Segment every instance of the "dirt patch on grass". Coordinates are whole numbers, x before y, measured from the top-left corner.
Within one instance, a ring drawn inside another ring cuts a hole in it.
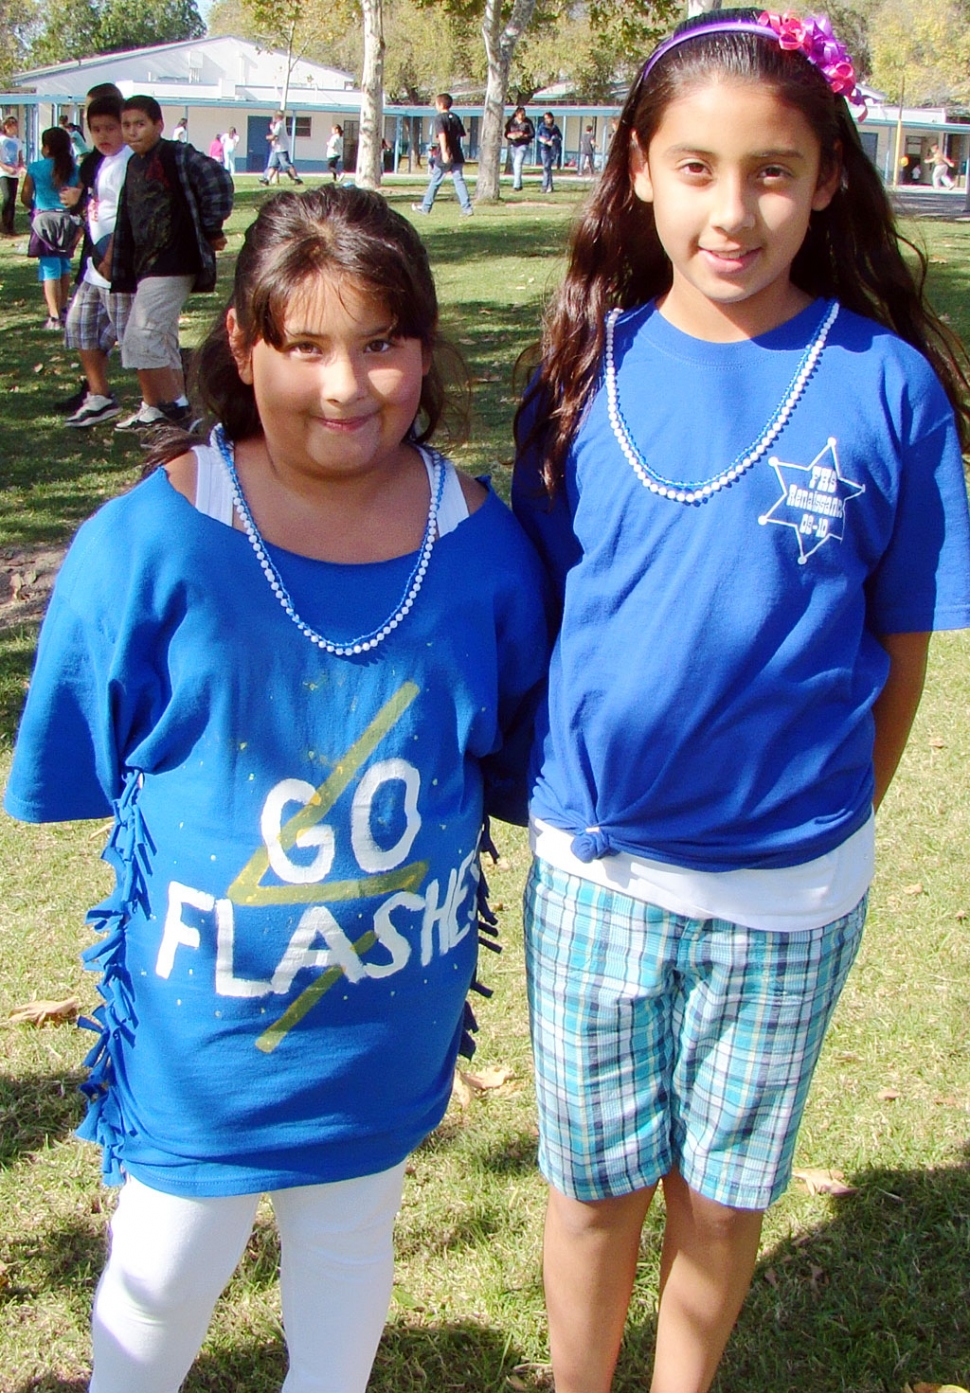
[[[64,546],[57,548],[44,547],[28,548],[0,548],[0,631],[39,621],[45,612],[52,587],[66,550]]]

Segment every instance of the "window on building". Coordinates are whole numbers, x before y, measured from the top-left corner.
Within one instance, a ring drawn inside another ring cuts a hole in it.
[[[295,138],[311,138],[311,130],[312,118],[308,116],[296,116],[295,121]]]

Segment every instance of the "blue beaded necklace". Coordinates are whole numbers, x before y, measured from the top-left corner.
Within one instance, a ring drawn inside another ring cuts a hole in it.
[[[392,615],[371,631],[347,642],[338,642],[321,635],[300,618],[279,572],[271,558],[246,501],[235,466],[233,445],[221,426],[215,426],[210,441],[218,451],[228,473],[232,495],[233,505],[269,585],[285,613],[310,642],[327,652],[337,656],[358,655],[374,649],[398,627],[410,611],[423,584],[437,533],[437,520],[445,476],[445,461],[437,451],[430,451],[432,462],[431,498],[425,532],[415,563],[405,585],[402,597]]]

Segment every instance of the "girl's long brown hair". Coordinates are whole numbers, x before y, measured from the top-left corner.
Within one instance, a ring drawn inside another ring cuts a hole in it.
[[[812,214],[808,235],[791,268],[792,281],[810,296],[836,297],[842,305],[891,329],[930,360],[954,409],[963,446],[970,449],[970,362],[959,339],[932,310],[925,297],[926,255],[898,232],[885,188],[866,154],[844,99],[833,94],[821,73],[799,53],[781,50],[776,42],[743,32],[705,35],[700,31],[696,39],[676,47],[660,60],[647,79],[636,81],[624,106],[601,179],[572,233],[567,274],[549,309],[543,327],[540,365],[516,418],[516,445],[541,450],[543,479],[551,495],[561,486],[567,452],[600,376],[606,314],[613,307],[633,308],[665,293],[671,285],[672,268],[657,235],[652,207],[634,195],[629,164],[631,141],[646,153],[668,105],[696,86],[726,77],[769,85],[782,100],[802,113],[820,142],[822,173],[841,166],[841,184],[827,209]],[[759,11],[737,10],[698,16],[676,31],[724,20],[728,14],[753,20]],[[916,262],[914,270],[903,257],[904,246]]]
[[[60,127],[53,127],[41,132],[41,147],[53,161],[52,182],[55,188],[59,189],[67,185],[75,170],[75,164],[71,142],[67,131]]]

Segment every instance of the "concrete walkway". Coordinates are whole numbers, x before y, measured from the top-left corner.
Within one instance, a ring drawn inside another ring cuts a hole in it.
[[[905,216],[949,220],[968,215],[964,213],[966,195],[964,190],[944,191],[925,186],[903,186],[888,190],[896,212]]]

